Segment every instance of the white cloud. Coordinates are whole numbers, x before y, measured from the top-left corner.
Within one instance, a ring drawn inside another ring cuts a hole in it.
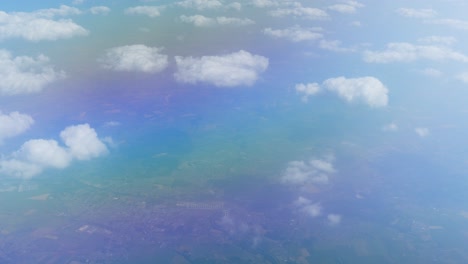
[[[160,53],[163,48],[154,47],[150,47],[143,45],[127,45],[108,49],[103,57],[99,61],[104,68],[119,71],[137,71],[149,73],[155,73],[160,72],[168,66],[168,56]]]
[[[125,9],[125,14],[132,15],[144,15],[148,16],[152,18],[160,16],[161,7],[155,6],[134,6],[136,7],[132,7]]]
[[[222,3],[220,1],[216,0],[186,0],[179,2],[177,4],[185,8],[193,8],[198,10],[213,9],[219,8],[222,7]]]
[[[17,153],[15,153],[15,157],[19,158],[30,163],[35,164],[41,167],[45,167],[64,168],[68,166],[71,161],[72,157],[65,148],[59,146],[58,142],[54,140],[36,139],[25,142]]]
[[[250,25],[255,23],[253,20],[245,18],[244,19],[231,17],[222,17],[210,18],[202,15],[198,15],[188,16],[183,15],[181,16],[180,17],[181,21],[186,23],[190,23],[198,27],[206,27],[218,25],[224,25],[243,26]]]
[[[346,1],[346,2],[338,4],[336,4],[328,6],[328,9],[341,13],[350,14],[356,13],[358,8],[361,8],[365,6],[363,4],[356,1]]]
[[[431,9],[422,9],[404,8],[400,8],[395,11],[400,15],[405,17],[416,18],[431,18],[436,16],[437,14],[437,12],[435,10]]]
[[[329,17],[327,13],[324,11],[320,9],[316,8],[304,7],[298,2],[293,5],[293,6],[289,7],[285,7],[279,8],[270,12],[271,15],[277,17],[291,16],[315,20],[325,19]]]
[[[95,6],[90,8],[90,12],[95,15],[103,15],[107,14],[111,11],[109,7],[103,6]]]
[[[109,121],[105,123],[104,126],[107,127],[113,127],[120,126],[121,124],[120,122],[114,121]]]
[[[382,130],[388,132],[393,132],[398,131],[399,128],[397,124],[393,122],[388,124],[387,124],[382,127]]]
[[[106,146],[97,136],[97,132],[87,124],[81,124],[83,125],[69,126],[59,134],[61,138],[67,147],[69,147],[69,150],[72,156],[80,160],[85,160],[96,157],[106,154],[108,150]]]
[[[429,129],[424,127],[417,127],[419,128],[415,128],[415,130],[416,134],[417,134],[421,137],[427,137],[430,133]]]
[[[321,30],[320,28],[314,29],[303,28],[298,26],[293,26],[295,27],[291,27],[284,29],[279,29],[265,28],[263,31],[266,35],[277,38],[285,38],[291,41],[296,42],[304,41],[309,40],[315,40],[319,39],[323,37],[323,33],[315,32]]]
[[[296,84],[295,89],[297,93],[303,94],[304,95],[300,98],[303,102],[307,102],[309,97],[314,95],[318,93],[320,90],[320,85],[319,87],[318,83],[311,83],[305,84],[299,83],[301,84]]]
[[[328,214],[327,217],[328,223],[333,226],[336,225],[340,224],[342,217],[341,215],[335,214]]]
[[[30,128],[34,122],[33,118],[28,115],[22,114],[18,112],[12,112],[8,114],[3,114],[0,110],[0,145],[3,141],[3,140],[20,134],[24,132]]]
[[[88,34],[88,31],[82,27],[76,24],[71,19],[55,19],[55,17],[73,15],[82,13],[76,8],[62,5],[59,9],[44,9],[31,12],[13,12],[9,13],[0,11],[0,40],[15,38],[22,38],[30,41],[53,40],[69,38],[77,36],[84,36]]]
[[[65,72],[58,72],[48,65],[49,60],[46,56],[40,55],[35,59],[27,56],[12,57],[11,53],[6,50],[0,50],[0,79],[2,80],[0,83],[0,95],[12,95],[39,92],[47,85],[65,76]]]
[[[335,78],[331,78],[324,81],[323,85],[327,87],[331,91],[336,93],[342,98],[349,102],[362,101],[372,107],[385,107],[388,103],[388,90],[379,80],[374,77],[348,78],[342,77]]]
[[[324,184],[328,183],[329,179],[329,175],[336,172],[331,161],[328,160],[312,159],[308,161],[293,161],[289,162],[287,167],[281,178],[281,181],[286,184],[297,185],[302,185],[308,183],[317,183]]]
[[[58,142],[54,140],[39,139],[35,139],[27,141],[22,145],[20,149],[8,157],[3,157],[0,161],[0,173],[16,177],[25,178],[30,178],[40,173],[47,168],[55,168],[62,169],[67,167],[74,159],[85,160],[102,156],[108,152],[106,145],[98,138],[95,130],[87,124],[81,124],[83,125],[69,126],[59,134],[67,147],[60,146]]]
[[[411,62],[420,59],[424,59],[437,61],[450,60],[465,62],[468,62],[468,57],[461,53],[454,51],[449,48],[444,46],[428,45],[415,45],[408,43],[389,43],[384,51],[364,51],[364,59],[366,62],[377,63],[402,62]]]
[[[174,76],[180,82],[193,84],[200,82],[210,83],[216,86],[224,87],[243,86],[241,85],[249,86],[253,85],[258,78],[259,74],[265,71],[268,66],[268,59],[262,56],[252,54],[246,51],[242,50],[241,51],[219,56],[204,56],[197,58],[176,56],[175,58],[178,69]]]

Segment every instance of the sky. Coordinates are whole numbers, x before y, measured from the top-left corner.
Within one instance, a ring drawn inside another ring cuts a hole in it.
[[[342,188],[357,199],[365,199],[368,193],[389,195],[414,181],[422,187],[420,194],[430,196],[434,185],[465,187],[465,181],[457,175],[466,170],[465,139],[467,109],[468,59],[466,10],[468,2],[460,0],[404,1],[368,1],[190,0],[172,1],[154,0],[110,1],[88,0],[56,1],[49,0],[1,3],[0,9],[0,179],[24,181],[59,177],[64,181],[94,168],[95,173],[110,174],[133,170],[136,178],[154,173],[153,177],[197,177],[187,182],[201,181],[192,188],[203,186],[203,179],[228,178],[236,175],[257,174],[286,188],[291,194],[287,203],[291,211],[336,227],[353,217],[341,206],[333,205],[333,194]],[[394,158],[405,154],[441,168],[441,175],[422,176],[421,163],[411,163],[414,159]],[[436,204],[452,201],[462,204],[466,199],[461,192],[446,190]],[[194,159],[201,164],[198,169],[188,166]],[[320,189],[325,198],[315,197],[315,189]],[[419,176],[402,176],[411,174],[412,165]]]

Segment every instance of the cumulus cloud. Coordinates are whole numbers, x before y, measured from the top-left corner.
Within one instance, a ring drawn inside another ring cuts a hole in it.
[[[429,129],[424,127],[417,127],[419,128],[415,128],[415,132],[418,136],[423,137],[427,137],[430,133]]]
[[[316,8],[307,7],[303,7],[299,2],[294,2],[296,3],[292,6],[279,8],[270,12],[271,15],[277,17],[292,16],[300,18],[316,20],[319,20],[328,18],[329,16],[324,10]]]
[[[451,60],[463,62],[468,62],[468,57],[461,53],[454,51],[448,47],[444,46],[430,45],[415,45],[410,43],[401,43],[389,43],[384,51],[364,51],[364,61],[372,63],[406,62],[411,62],[420,59],[432,60],[436,61]]]
[[[307,102],[309,97],[314,95],[318,93],[320,91],[320,87],[318,83],[310,83],[306,84],[300,83],[301,84],[296,84],[295,88],[296,92],[302,94],[301,100],[304,102]]]
[[[2,80],[0,83],[0,95],[11,95],[31,93],[39,92],[47,85],[55,81],[64,77],[65,73],[61,71],[57,72],[52,66],[48,65],[49,60],[45,55],[40,55],[36,58],[24,56],[13,57],[9,51],[0,49],[0,79]]]
[[[282,176],[281,181],[286,184],[295,185],[302,185],[307,183],[324,184],[328,183],[330,175],[336,172],[336,171],[331,162],[331,160],[311,159],[307,161],[292,161],[288,163],[288,166]]]
[[[341,13],[347,14],[351,14],[356,13],[358,8],[362,8],[365,5],[356,1],[346,1],[346,2],[338,4],[336,4],[328,6],[328,9],[334,11]]]
[[[81,124],[83,125],[69,126],[60,133],[61,138],[66,145],[61,147],[57,141],[50,139],[34,139],[26,141],[18,150],[8,157],[3,157],[0,161],[0,173],[16,177],[25,178],[30,178],[40,173],[47,168],[55,168],[59,169],[66,168],[75,159],[82,160],[86,160],[104,155],[108,152],[106,145],[99,139],[95,130],[87,124]]]
[[[220,1],[216,0],[185,0],[183,1],[177,3],[177,4],[182,7],[187,8],[191,8],[199,10],[212,9],[214,9],[222,7],[222,3]]]
[[[125,9],[125,14],[132,15],[144,15],[148,16],[152,18],[160,16],[161,7],[155,6],[134,6],[136,7],[132,7]]]
[[[350,78],[340,77],[335,78],[331,78],[324,81],[323,84],[329,90],[338,94],[342,98],[349,102],[362,101],[372,107],[385,107],[388,103],[388,90],[377,78],[373,77]]]
[[[258,78],[259,75],[267,69],[269,63],[267,58],[262,56],[252,54],[246,51],[242,50],[241,51],[219,56],[203,56],[198,58],[194,57],[186,57],[176,56],[175,58],[178,70],[175,74],[175,78],[180,82],[194,84],[200,82],[210,83],[218,87],[250,86],[254,84]]]
[[[296,26],[292,27],[283,29],[279,29],[265,28],[263,31],[264,34],[275,38],[284,38],[294,42],[297,42],[309,40],[315,40],[323,38],[323,34],[316,31],[322,31],[320,30],[322,29],[318,28],[313,29],[303,28],[299,26]]]
[[[107,14],[111,11],[109,7],[105,6],[95,6],[90,8],[90,12],[95,15],[103,15]]]
[[[28,115],[17,112],[12,112],[8,114],[3,114],[0,110],[0,144],[6,139],[20,134],[26,131],[32,126],[34,122],[33,118]]]
[[[180,17],[181,21],[186,23],[190,23],[198,27],[206,27],[218,25],[224,25],[243,26],[250,25],[255,23],[253,20],[245,18],[223,17],[210,18],[202,15],[198,15],[188,16],[183,15],[181,16]]]
[[[15,38],[22,38],[29,41],[55,40],[87,35],[88,31],[79,25],[78,25],[69,19],[58,19],[55,17],[62,17],[82,13],[76,8],[63,5],[56,9],[44,9],[31,12],[14,12],[8,13],[0,10],[0,40]]]
[[[437,12],[435,10],[431,9],[422,9],[404,8],[400,8],[395,11],[400,15],[405,17],[416,18],[431,18],[436,16],[437,14]]]
[[[161,54],[162,48],[154,47],[150,47],[141,44],[137,45],[129,45],[111,48],[107,50],[105,54],[99,61],[104,68],[117,71],[136,71],[150,73],[155,73],[160,72],[168,66],[168,56]]]

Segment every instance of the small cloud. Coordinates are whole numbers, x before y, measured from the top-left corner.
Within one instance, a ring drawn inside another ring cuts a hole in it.
[[[296,84],[295,89],[297,92],[298,93],[302,94],[304,95],[300,98],[303,102],[307,102],[309,97],[314,95],[318,93],[320,91],[320,87],[318,83],[311,83],[305,84],[299,83],[301,84]]]
[[[217,0],[186,0],[182,1],[177,3],[180,7],[196,9],[198,10],[215,9],[219,8],[223,6],[221,2]]]
[[[387,124],[382,127],[382,130],[388,132],[393,132],[398,131],[399,128],[397,124],[393,122],[388,124]]]
[[[52,66],[48,65],[49,58],[43,55],[40,55],[36,58],[24,56],[13,57],[9,51],[0,49],[0,78],[2,81],[0,84],[0,95],[12,95],[34,93],[41,91],[45,86],[49,84],[65,77],[65,73],[63,71],[57,72]]]
[[[316,31],[322,31],[320,30],[322,29],[318,28],[313,29],[303,28],[299,26],[296,26],[284,29],[279,29],[265,28],[263,31],[264,34],[272,37],[279,38],[284,38],[294,42],[298,42],[310,40],[315,40],[319,39],[323,37],[323,34]]]
[[[8,114],[3,114],[0,110],[0,145],[5,139],[19,135],[27,130],[33,125],[34,121],[32,117],[28,115],[22,114],[18,112],[12,112]]]
[[[304,7],[298,2],[293,5],[293,6],[289,7],[279,8],[270,12],[271,15],[277,17],[281,17],[290,16],[307,19],[314,20],[320,20],[327,19],[329,16],[324,10],[316,8]]]
[[[352,14],[356,13],[358,8],[362,8],[365,5],[356,1],[347,1],[345,2],[340,4],[336,4],[328,6],[328,9],[337,12],[347,14]]]
[[[343,77],[331,78],[324,81],[323,84],[329,90],[338,94],[338,96],[346,100],[347,102],[362,101],[372,107],[382,107],[387,106],[388,102],[388,89],[383,85],[381,81],[374,77],[368,77],[354,78],[347,78]]]
[[[466,30],[468,30],[468,21],[464,20],[450,19],[433,19],[429,20],[423,21],[428,24],[429,24],[446,26],[457,29]]]
[[[210,83],[216,86],[223,87],[246,86],[250,86],[255,83],[259,75],[267,69],[269,63],[267,58],[262,56],[252,54],[246,51],[242,50],[241,51],[219,56],[187,57],[176,56],[175,58],[178,70],[175,74],[175,78],[180,82],[194,84],[201,82]]]
[[[243,26],[255,24],[256,23],[252,20],[247,18],[243,18],[225,17],[217,17],[216,20],[218,24],[222,25],[226,25]]]
[[[130,15],[145,15],[152,18],[160,16],[160,12],[162,8],[163,7],[153,6],[134,6],[136,7],[132,7],[125,9],[125,14]]]
[[[96,15],[105,15],[109,13],[111,11],[109,7],[103,6],[93,6],[95,7],[91,7],[90,10],[91,14]]]
[[[437,14],[437,12],[435,10],[431,9],[422,9],[404,8],[400,8],[396,10],[397,13],[402,16],[412,18],[431,18],[436,16]]]
[[[336,225],[340,224],[341,220],[342,220],[342,216],[337,214],[329,214],[328,213],[327,218],[329,225],[335,226]]]
[[[127,45],[108,49],[103,57],[98,60],[104,68],[117,71],[130,71],[152,73],[158,73],[165,69],[169,65],[168,56],[160,53],[163,48],[154,47],[150,47],[143,45]]]
[[[427,137],[430,133],[430,132],[428,128],[421,127],[417,127],[419,128],[415,128],[416,135],[417,134],[419,135],[417,136],[423,137]]]
[[[308,161],[293,161],[289,162],[287,167],[281,178],[281,181],[286,184],[293,185],[302,185],[307,183],[318,184],[324,184],[328,183],[330,174],[337,172],[330,160],[311,159]]]
[[[268,7],[278,6],[278,3],[276,1],[268,0],[253,0],[253,5],[257,7],[263,8]]]
[[[350,52],[354,51],[354,49],[341,47],[341,41],[335,40],[330,41],[328,40],[321,40],[319,44],[319,47],[323,49],[338,52]]]

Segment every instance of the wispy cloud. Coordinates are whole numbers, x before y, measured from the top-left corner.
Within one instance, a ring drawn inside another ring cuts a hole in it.
[[[220,25],[243,26],[255,24],[255,21],[252,20],[247,18],[224,17],[220,17],[212,18],[201,15],[197,15],[187,16],[183,15],[179,17],[181,21],[186,23],[190,23],[198,27],[207,27],[219,25]]]
[[[245,86],[250,86],[255,83],[259,75],[267,69],[269,63],[267,58],[262,56],[252,54],[246,51],[242,50],[241,51],[224,55],[216,56],[186,57],[176,56],[175,58],[178,70],[175,74],[176,79],[180,82],[194,84],[200,82],[210,83],[216,86],[224,87]]]
[[[400,8],[395,11],[400,15],[405,17],[416,18],[431,18],[436,16],[437,14],[437,12],[435,10],[431,9],[423,9],[405,8]]]
[[[364,51],[364,61],[372,63],[408,62],[410,62],[421,59],[432,60],[437,61],[450,60],[464,62],[468,62],[468,57],[460,52],[455,51],[448,47],[435,45],[416,45],[404,42],[397,43],[389,43],[384,51]]]
[[[187,8],[191,8],[199,10],[214,9],[222,7],[223,5],[220,1],[216,0],[186,0],[182,1],[177,3],[177,4],[182,7]]]
[[[95,7],[91,7],[90,10],[91,14],[98,15],[104,15],[108,14],[111,10],[109,7],[105,6],[93,6]]]
[[[347,1],[345,2],[328,6],[327,8],[330,10],[341,13],[348,14],[353,14],[357,12],[358,8],[361,8],[365,6],[365,5],[359,2],[355,1]]]
[[[318,83],[310,83],[306,84],[300,83],[301,84],[296,84],[295,89],[298,92],[296,93],[302,94],[301,100],[304,102],[307,102],[310,96],[316,95],[320,90],[320,87]]]
[[[319,20],[328,18],[330,16],[323,10],[318,8],[306,7],[302,6],[302,4],[298,2],[296,2],[293,6],[283,7],[277,8],[277,9],[270,12],[271,15],[277,17],[281,17],[290,16],[307,19],[315,20]]]
[[[296,26],[283,29],[279,29],[265,28],[263,31],[264,34],[275,38],[284,38],[294,42],[298,42],[310,40],[315,40],[323,38],[323,34],[319,32],[323,29],[319,28],[303,28],[296,25]]]

